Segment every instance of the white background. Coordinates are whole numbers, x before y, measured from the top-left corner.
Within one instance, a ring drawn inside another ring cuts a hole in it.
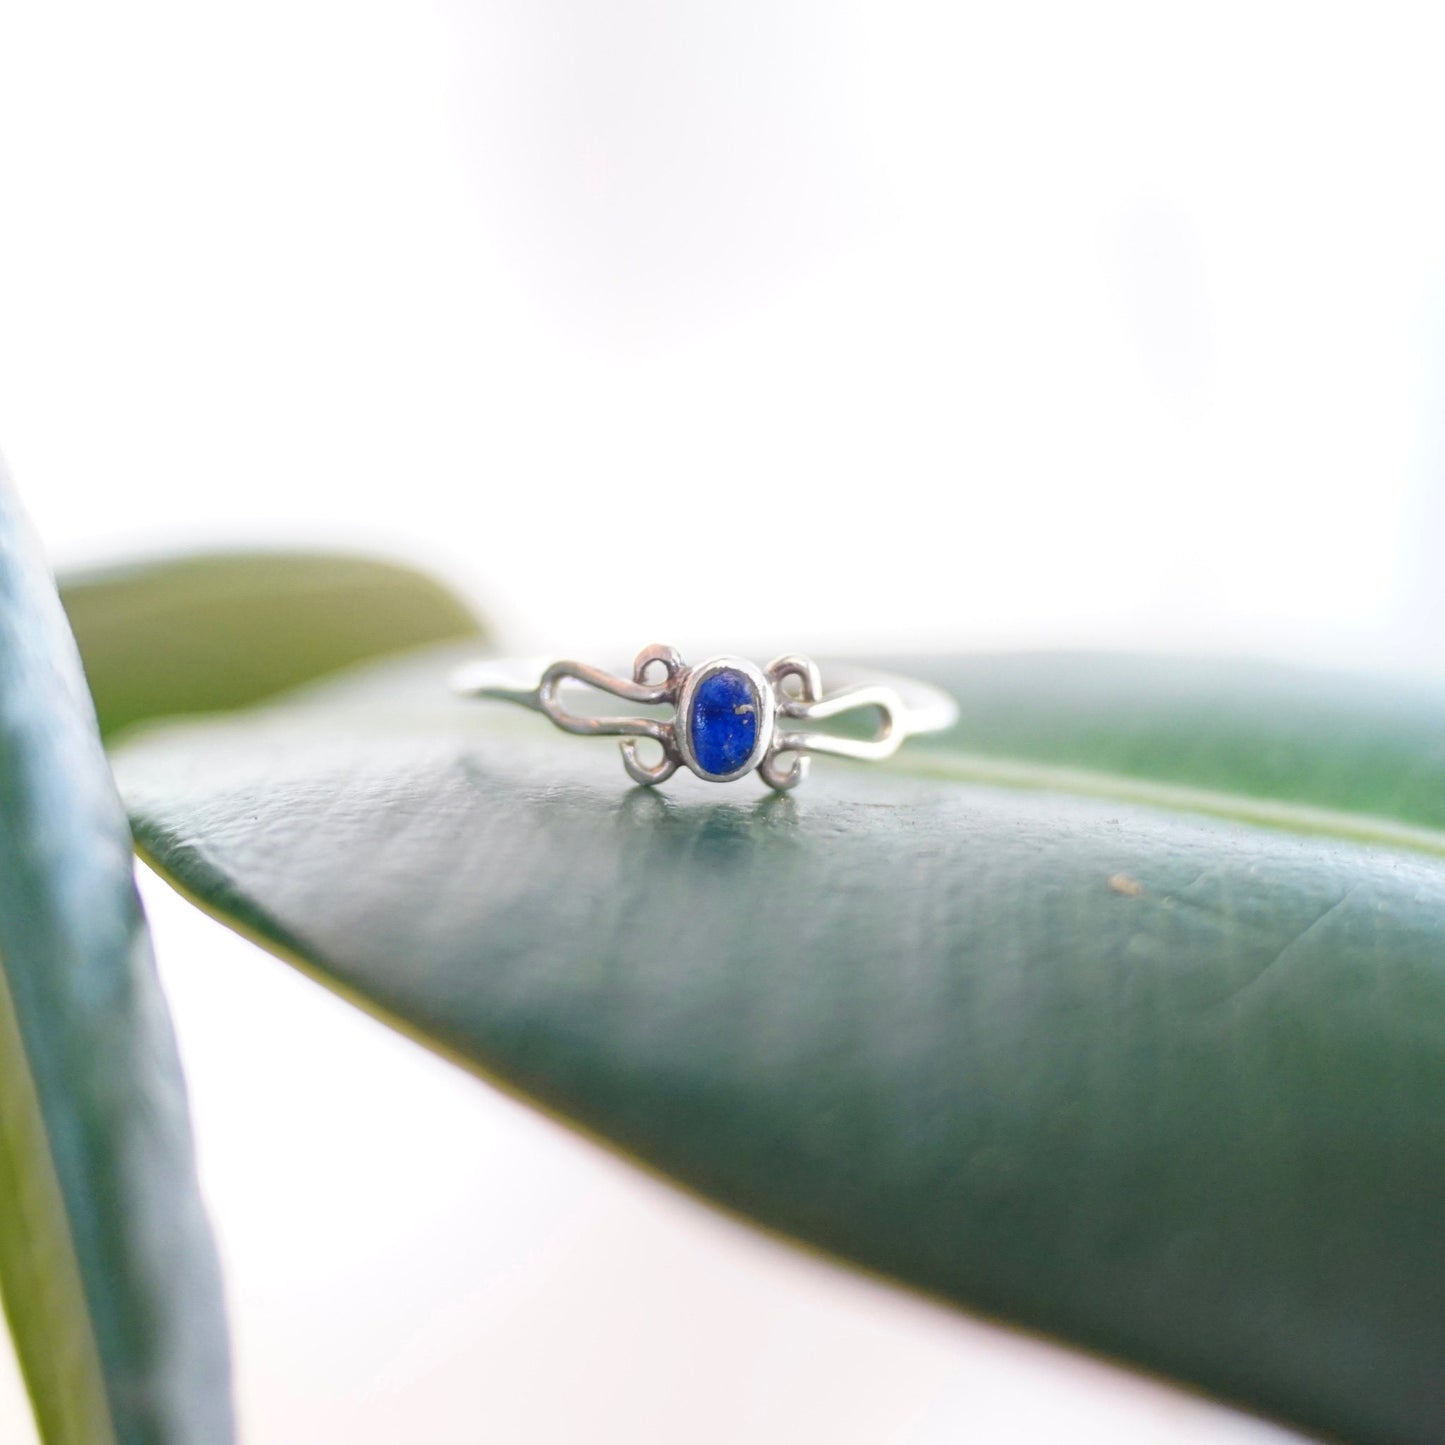
[[[520,648],[627,655],[652,639],[795,648],[1077,644],[1260,652],[1353,665],[1439,669],[1445,503],[1445,97],[1431,7],[1378,5],[992,5],[495,0],[491,3],[11,4],[0,12],[0,444],[59,566],[173,545],[315,540],[401,551],[480,591]],[[1260,1431],[1212,1408],[855,1281],[715,1220],[377,1030],[151,888],[157,931],[193,1076],[206,1173],[232,1280],[249,1439],[259,1442],[543,1440],[1229,1439]]]

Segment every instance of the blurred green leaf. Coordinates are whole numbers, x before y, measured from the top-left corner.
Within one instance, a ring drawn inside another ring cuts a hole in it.
[[[222,1445],[232,1438],[229,1352],[217,1258],[199,1194],[183,1079],[134,884],[129,829],[110,776],[64,611],[7,479],[0,471],[0,1290],[45,1445]]]
[[[1081,654],[980,655],[939,664],[923,660],[912,670],[930,674],[968,703],[953,732],[919,745],[937,754],[940,770],[952,775],[1164,803],[1181,808],[1285,825],[1295,830],[1391,842],[1438,852],[1445,844],[1445,687],[1435,681],[1329,673],[1251,660]]]
[[[482,625],[472,608],[431,577],[392,562],[332,553],[236,552],[153,560],[62,579],[62,594],[80,649],[105,737],[151,717],[232,710],[359,662],[429,644],[481,635]]]
[[[750,782],[719,789],[682,777],[658,794],[629,787],[613,746],[559,735],[536,716],[448,700],[442,654],[377,667],[249,715],[142,734],[120,753],[120,778],[143,852],[163,874],[217,915],[400,1028],[744,1216],[937,1295],[1163,1373],[1310,1428],[1358,1440],[1430,1439],[1445,1413],[1445,836],[1434,830],[1445,794],[1445,696],[1436,690],[1267,669],[1120,659],[966,659],[933,667],[964,707],[958,730],[880,770],[822,763],[798,794],[774,799]]]

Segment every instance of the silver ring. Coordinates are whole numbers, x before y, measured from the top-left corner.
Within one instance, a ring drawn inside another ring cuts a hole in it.
[[[462,696],[506,701],[543,713],[561,730],[580,735],[619,736],[626,773],[645,787],[663,782],[684,766],[708,782],[729,782],[756,769],[766,784],[779,791],[792,789],[807,776],[811,755],[822,754],[863,761],[880,761],[892,755],[907,737],[948,728],[958,717],[954,699],[927,684],[882,674],[855,682],[830,666],[829,679],[835,690],[825,692],[819,667],[805,656],[786,655],[762,669],[741,658],[719,656],[690,668],[674,648],[653,644],[637,655],[631,681],[575,661],[558,661],[520,682],[515,675],[520,664],[485,661],[467,665],[455,673],[452,687]],[[583,684],[640,706],[673,707],[672,717],[589,716],[569,710],[559,698],[563,687]],[[810,726],[860,709],[875,709],[879,721],[872,737],[860,738],[810,730]],[[661,746],[662,760],[649,766],[637,756],[640,739],[652,739]]]

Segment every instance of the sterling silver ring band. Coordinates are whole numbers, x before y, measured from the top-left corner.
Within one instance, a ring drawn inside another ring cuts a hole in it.
[[[619,736],[626,773],[646,787],[663,782],[684,765],[705,781],[728,782],[756,770],[767,785],[782,792],[806,778],[811,756],[821,754],[863,761],[879,761],[891,756],[908,736],[947,729],[958,717],[954,699],[930,685],[881,673],[857,680],[849,670],[829,668],[827,692],[818,665],[804,656],[783,655],[763,670],[738,657],[720,656],[690,668],[673,647],[652,644],[637,655],[630,681],[576,661],[558,661],[522,680],[516,676],[520,664],[486,660],[458,669],[452,685],[461,696],[507,701],[545,714],[559,729],[579,735]],[[671,717],[594,716],[569,710],[560,697],[565,686],[586,685],[639,706],[674,708]],[[879,720],[871,738],[813,730],[812,726],[864,708],[875,711]],[[650,738],[661,746],[661,760],[649,765],[638,756],[638,742]]]

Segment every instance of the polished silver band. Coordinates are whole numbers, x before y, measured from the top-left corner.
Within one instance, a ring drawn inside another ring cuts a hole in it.
[[[755,769],[769,786],[782,792],[806,778],[811,755],[819,754],[877,762],[891,756],[908,736],[947,729],[958,717],[955,701],[938,689],[914,680],[876,673],[857,679],[852,669],[828,667],[831,690],[825,692],[819,667],[807,658],[788,654],[762,669],[742,659],[721,656],[690,668],[672,647],[653,644],[637,655],[631,681],[575,661],[558,661],[523,680],[516,675],[526,664],[486,660],[464,666],[453,677],[453,688],[462,696],[506,701],[541,712],[570,734],[618,736],[626,772],[638,783],[649,786],[664,781],[684,765],[706,781],[729,782]],[[568,710],[558,695],[566,685],[585,684],[639,706],[672,706],[670,718],[590,716]],[[809,727],[863,708],[877,711],[879,722],[872,737],[860,738],[813,730]],[[661,761],[650,765],[638,758],[637,743],[650,738],[662,747]]]

